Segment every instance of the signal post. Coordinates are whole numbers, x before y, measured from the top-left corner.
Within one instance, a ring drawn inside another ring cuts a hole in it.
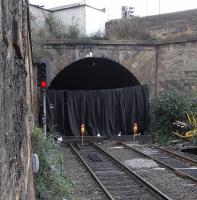
[[[46,64],[44,63],[42,63],[38,65],[38,85],[41,89],[42,104],[43,106],[42,110],[43,112],[42,119],[42,123],[45,136],[46,136],[47,131],[46,120],[46,91],[47,87],[46,76]]]

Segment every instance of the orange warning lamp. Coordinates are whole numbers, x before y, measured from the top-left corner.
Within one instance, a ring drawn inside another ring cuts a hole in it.
[[[135,134],[137,134],[138,128],[138,127],[137,123],[134,123],[133,128],[134,135]]]
[[[85,132],[85,124],[81,124],[80,129],[81,135],[83,136]]]

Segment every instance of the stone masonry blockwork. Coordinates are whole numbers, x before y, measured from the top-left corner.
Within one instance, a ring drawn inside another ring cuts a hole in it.
[[[30,133],[32,125],[32,97],[31,90],[32,86],[31,81],[31,60],[29,36],[28,17],[28,4],[27,0],[0,0],[0,52],[1,50],[0,59],[0,200],[25,200],[29,199],[34,200],[33,182],[31,168],[31,156]]]
[[[143,84],[148,84],[150,88],[150,96],[153,97],[165,89],[169,88],[173,89],[182,94],[193,94],[197,93],[197,57],[195,56],[197,53],[197,42],[193,41],[189,42],[180,42],[157,44],[144,45],[144,44],[120,41],[97,41],[93,46],[90,42],[89,44],[80,43],[80,41],[76,41],[70,45],[71,41],[65,41],[62,43],[47,43],[44,48],[48,53],[49,57],[45,59],[48,63],[47,70],[48,71],[47,75],[48,86],[59,72],[69,65],[78,60],[85,58],[88,53],[92,52],[94,57],[102,57],[117,62],[126,68]]]

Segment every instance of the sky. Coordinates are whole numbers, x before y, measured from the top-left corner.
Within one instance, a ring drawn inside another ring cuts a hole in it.
[[[157,14],[162,13],[166,13],[184,10],[197,8],[197,0],[28,0],[33,4],[38,5],[43,5],[46,7],[44,8],[49,8],[68,4],[81,2],[82,4],[84,1],[88,4],[98,8],[106,8],[108,19],[113,19],[122,17],[121,16],[121,6],[129,6],[134,7],[134,14],[138,16],[144,16]]]

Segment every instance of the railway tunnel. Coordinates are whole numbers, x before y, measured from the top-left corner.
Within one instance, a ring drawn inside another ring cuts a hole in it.
[[[65,68],[55,77],[50,86],[51,89],[60,90],[97,90],[108,89],[121,88],[140,85],[139,81],[137,79],[134,75],[121,65],[113,61],[107,59],[101,58],[97,58],[91,57],[93,58],[88,58],[82,59],[73,63]]]
[[[125,134],[132,134],[132,125],[137,122],[139,130],[143,132],[146,128],[148,124],[148,90],[147,86],[142,85],[132,73],[123,66],[109,59],[89,57],[84,59],[79,60],[66,67],[53,79],[47,92],[48,124],[53,124],[63,135],[74,136],[80,135],[80,125],[85,124],[86,135],[90,135],[94,136],[98,134],[103,136],[116,135],[120,133]],[[54,104],[54,109],[50,109],[50,104]]]

